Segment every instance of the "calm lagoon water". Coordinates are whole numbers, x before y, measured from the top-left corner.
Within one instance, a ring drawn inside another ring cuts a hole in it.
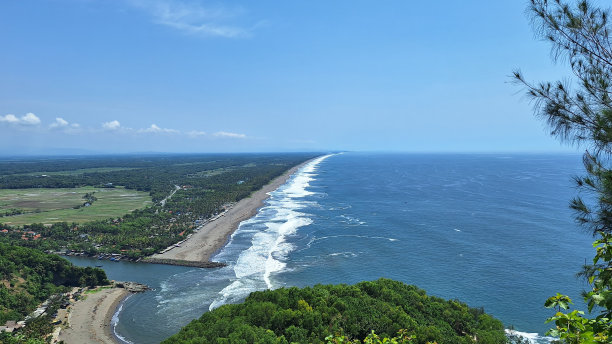
[[[228,267],[210,270],[146,264],[102,262],[110,278],[146,283],[155,290],[129,297],[119,312],[115,331],[127,343],[158,343],[204,312],[228,302],[239,302],[252,291],[287,286],[305,286],[320,283],[352,283],[386,277],[417,285],[433,295],[462,301],[473,307],[482,307],[505,323],[523,332],[543,334],[549,328],[543,321],[552,314],[542,303],[557,292],[565,293],[577,300],[585,284],[574,276],[583,263],[592,258],[591,238],[574,224],[567,202],[577,194],[570,177],[581,173],[581,158],[577,155],[550,155],[468,154],[442,155],[348,153],[324,157],[307,166],[275,192],[255,217],[244,222],[214,259],[228,263]],[[82,258],[70,258],[78,265],[95,265],[101,262]]]

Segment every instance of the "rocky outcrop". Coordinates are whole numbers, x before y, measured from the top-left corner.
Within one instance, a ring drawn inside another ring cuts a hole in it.
[[[123,288],[132,293],[137,293],[144,292],[150,289],[147,285],[134,282],[126,282],[116,281],[115,283],[114,281],[114,286],[118,288]]]

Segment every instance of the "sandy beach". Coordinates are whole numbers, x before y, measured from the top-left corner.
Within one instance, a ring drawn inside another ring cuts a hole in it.
[[[247,198],[241,200],[234,205],[219,218],[206,224],[178,247],[172,249],[162,254],[154,254],[150,258],[170,261],[207,262],[213,254],[225,245],[229,237],[238,227],[241,222],[250,218],[256,214],[258,209],[264,205],[264,201],[269,197],[268,193],[272,192],[282,185],[300,168],[310,161],[310,160],[292,168]]]
[[[109,289],[103,289],[93,293],[86,294],[87,297],[78,301],[73,305],[68,317],[68,327],[60,331],[59,340],[63,340],[67,344],[98,343],[109,344],[113,344],[117,343],[113,334],[110,323],[113,315],[120,302],[130,293],[125,288],[113,288]]]

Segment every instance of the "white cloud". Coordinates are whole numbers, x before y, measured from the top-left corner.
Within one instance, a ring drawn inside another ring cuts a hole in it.
[[[174,129],[165,128],[161,128],[155,124],[152,124],[149,128],[143,129],[141,129],[137,132],[146,133],[166,133],[175,134],[179,133],[179,131]]]
[[[37,125],[41,123],[41,121],[37,116],[32,113],[28,113],[24,116],[20,118],[21,122],[25,125]]]
[[[54,130],[59,130],[65,133],[70,133],[72,134],[81,132],[81,129],[79,124],[75,123],[71,123],[61,117],[56,117],[54,122],[53,123],[49,125],[49,129]]]
[[[13,114],[8,114],[4,116],[0,116],[0,122],[3,122],[11,124],[18,124],[28,126],[34,126],[40,124],[41,122],[40,118],[35,115],[36,114],[31,113],[27,113],[27,114],[19,118],[17,117]]]
[[[64,119],[60,117],[58,117],[54,120],[56,121],[50,125],[50,128],[60,128],[67,127],[69,124],[69,122]]]
[[[207,133],[203,131],[198,131],[194,130],[187,133],[187,135],[191,137],[205,136]]]
[[[225,24],[245,12],[239,8],[230,9],[222,7],[204,7],[196,3],[177,0],[128,0],[127,3],[133,7],[146,12],[153,17],[154,22],[158,24],[168,26],[187,33],[208,36],[231,38],[246,37],[250,36],[251,29],[247,29],[238,25]]]
[[[236,133],[220,131],[213,134],[213,135],[217,137],[228,138],[238,138],[243,139],[247,137],[245,134]]]
[[[120,129],[120,122],[116,120],[114,120],[112,121],[103,123],[102,126],[103,129],[110,130],[116,130]]]
[[[8,114],[4,116],[0,116],[0,122],[5,122],[11,124],[15,124],[19,122],[19,120],[15,115],[11,114]]]

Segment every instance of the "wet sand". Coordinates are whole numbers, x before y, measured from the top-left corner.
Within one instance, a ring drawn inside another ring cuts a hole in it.
[[[68,327],[60,331],[59,340],[63,340],[67,344],[97,343],[108,344],[116,344],[117,342],[112,332],[110,322],[119,304],[126,296],[130,294],[126,289],[120,288],[113,288],[109,289],[103,289],[94,293],[84,295],[88,296],[74,303],[68,317]]]

